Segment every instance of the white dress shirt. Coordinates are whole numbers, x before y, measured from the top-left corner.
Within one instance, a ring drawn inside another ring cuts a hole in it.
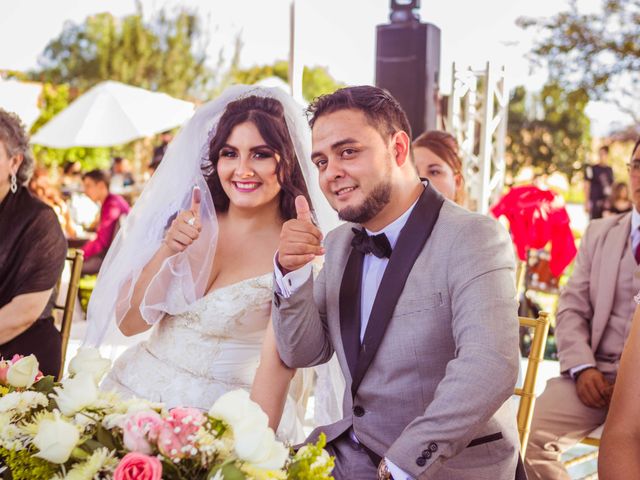
[[[361,295],[361,318],[360,339],[361,343],[364,337],[376,295],[383,276],[389,261],[389,258],[379,258],[372,254],[367,254],[364,256]],[[310,263],[283,276],[278,266],[276,253],[274,260],[277,293],[287,298],[305,283],[313,271]],[[417,202],[417,201],[397,219],[378,232],[366,231],[371,236],[384,233],[387,237],[392,248],[395,248],[398,238]],[[389,470],[395,480],[413,480],[412,477],[387,459],[385,459]],[[357,442],[354,432],[351,429],[351,436]]]
[[[633,207],[631,215],[631,223],[630,236],[632,252],[635,254],[637,248],[640,243],[640,212],[637,211],[635,207]],[[575,380],[576,374],[586,369],[596,367],[596,365],[588,364],[583,364],[572,368],[569,370],[571,377]]]

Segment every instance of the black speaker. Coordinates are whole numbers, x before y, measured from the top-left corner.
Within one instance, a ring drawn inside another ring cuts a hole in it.
[[[407,114],[412,130],[413,139],[424,131],[437,129],[438,94],[440,59],[440,29],[433,24],[421,23],[416,19],[398,22],[377,26],[376,65],[376,86],[386,89],[397,99]]]

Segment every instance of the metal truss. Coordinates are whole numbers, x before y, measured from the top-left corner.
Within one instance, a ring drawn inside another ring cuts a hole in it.
[[[448,101],[446,129],[456,137],[460,147],[469,208],[480,213],[487,213],[490,205],[502,192],[505,178],[505,140],[506,136],[509,95],[504,66],[497,69],[487,62],[485,70],[473,70],[469,67],[460,68],[454,63],[452,70],[452,91]]]

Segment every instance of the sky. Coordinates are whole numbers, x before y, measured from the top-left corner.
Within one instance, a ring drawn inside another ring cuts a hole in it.
[[[567,0],[450,0],[444,1],[422,0],[419,12],[422,21],[436,24],[441,30],[441,90],[446,93],[450,90],[451,62],[480,69],[490,60],[496,66],[506,65],[509,85],[524,85],[530,89],[539,89],[545,81],[545,71],[532,69],[525,55],[530,50],[535,33],[518,28],[514,21],[520,16],[542,17],[552,15],[566,8]],[[375,64],[375,26],[389,21],[390,0],[296,0],[296,42],[301,60],[308,66],[326,66],[335,78],[348,84],[373,84]],[[241,65],[246,66],[271,63],[276,60],[288,58],[289,42],[289,0],[140,0],[146,16],[163,7],[171,9],[180,5],[196,9],[211,34],[209,48],[213,64],[221,47],[229,56],[233,49],[233,39],[240,32],[243,43]],[[81,22],[89,15],[107,10],[117,16],[135,12],[135,0],[0,0],[0,46],[0,68],[23,70],[35,67],[39,55],[50,40],[60,33],[66,21]],[[628,122],[616,108],[594,101],[587,110],[592,120],[592,131],[596,134],[605,133],[613,123]],[[581,6],[594,9],[599,0],[581,0]]]

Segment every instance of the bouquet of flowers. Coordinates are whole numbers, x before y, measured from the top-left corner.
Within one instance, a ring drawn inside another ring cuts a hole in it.
[[[266,415],[244,390],[232,391],[224,395],[206,412],[191,408],[164,409],[163,405],[139,399],[122,400],[115,392],[100,391],[97,386],[111,364],[94,349],[82,349],[70,364],[70,376],[59,383],[39,372],[37,359],[33,355],[0,361],[0,478],[17,480],[90,480],[94,479],[121,480],[203,480],[282,479],[317,480],[330,479],[334,461],[323,448],[324,437],[317,444],[305,447],[293,455],[288,448],[276,440]]]

